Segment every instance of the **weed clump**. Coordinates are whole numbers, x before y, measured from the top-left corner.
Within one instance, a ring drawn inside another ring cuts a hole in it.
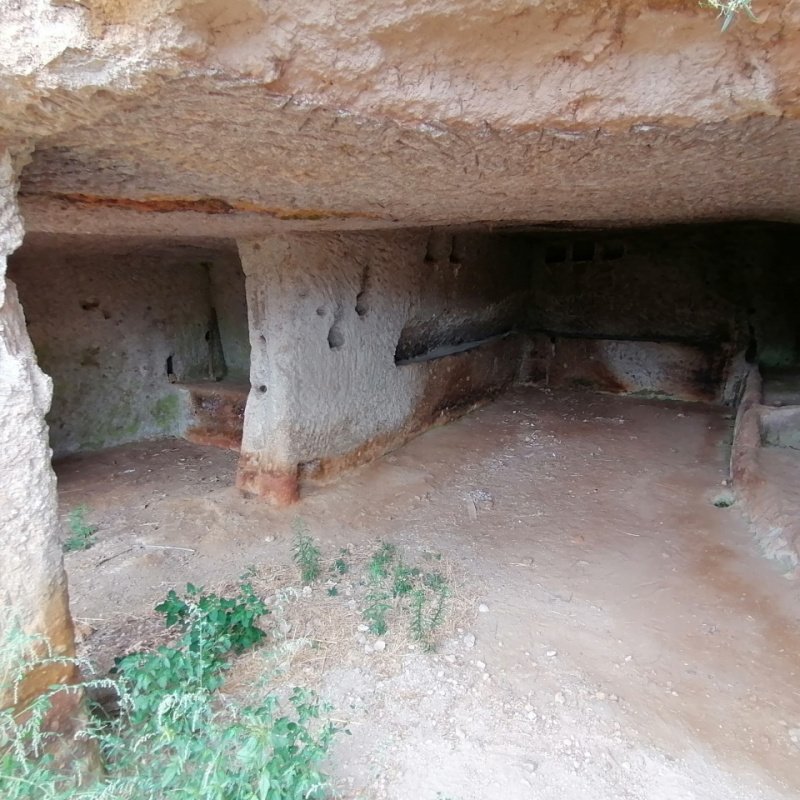
[[[229,656],[262,643],[266,636],[256,623],[268,610],[248,584],[242,584],[237,597],[222,597],[188,585],[184,598],[171,591],[157,609],[180,635],[175,644],[118,659],[113,678],[68,687],[57,686],[32,702],[23,715],[10,708],[0,712],[0,795],[6,800],[112,800],[152,800],[156,798],[185,797],[200,800],[322,800],[329,784],[320,767],[339,728],[321,719],[324,710],[313,693],[298,687],[283,701],[273,692],[256,704],[243,706],[219,694]],[[42,728],[56,692],[90,690],[98,687],[115,691],[119,701],[119,716],[94,721],[83,735],[95,740],[105,759],[106,774],[89,784],[84,777],[57,770],[47,748],[53,737]],[[19,645],[26,640],[17,628],[0,640],[0,675],[13,695],[30,670],[46,665],[55,658],[38,643]]]
[[[406,633],[426,651],[435,649],[436,634],[443,625],[451,591],[442,573],[406,563],[401,556],[396,545],[382,541],[370,555],[357,559],[355,565],[350,562],[352,555],[349,548],[341,548],[337,557],[328,563],[325,591],[327,596],[332,598],[340,596],[340,585],[346,582],[348,596],[352,597],[355,586],[355,598],[350,602],[358,609],[366,629],[375,636],[385,636],[395,622],[401,623]],[[322,576],[323,555],[302,520],[296,519],[293,524],[293,559],[300,572],[302,582],[307,586]],[[424,553],[426,560],[441,561],[441,554]]]
[[[308,533],[308,528],[303,520],[296,518],[293,523],[293,557],[295,564],[300,568],[302,583],[309,585],[318,579],[321,573],[321,553],[319,548]]]
[[[435,634],[444,622],[447,598],[451,595],[446,579],[438,572],[431,572],[404,563],[394,545],[382,543],[367,563],[366,578],[369,587],[362,616],[371,633],[381,636],[386,634],[389,628],[389,616],[396,611],[406,616],[411,637],[427,651],[435,650]]]
[[[88,510],[84,504],[76,507],[69,513],[68,520],[68,525],[70,534],[63,544],[64,552],[81,551],[89,549],[95,542],[95,535],[97,531],[97,527],[88,523],[86,517]]]

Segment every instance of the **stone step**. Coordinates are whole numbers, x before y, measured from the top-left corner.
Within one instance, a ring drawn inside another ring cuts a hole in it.
[[[185,434],[187,440],[197,443],[235,450],[239,450],[241,446],[245,405],[250,388],[248,384],[220,381],[222,382],[203,382],[177,385],[185,394],[189,421]]]

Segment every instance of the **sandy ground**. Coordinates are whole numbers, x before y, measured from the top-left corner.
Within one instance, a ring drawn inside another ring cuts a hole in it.
[[[435,654],[424,653],[390,629],[383,652],[368,652],[356,615],[342,616],[327,634],[332,656],[306,670],[353,734],[340,740],[330,764],[339,797],[369,800],[689,800],[771,800],[800,797],[800,588],[759,555],[736,508],[716,508],[711,502],[723,487],[731,419],[724,411],[701,406],[589,395],[519,390],[455,423],[432,432],[332,485],[312,487],[298,507],[275,511],[230,489],[236,455],[179,441],[140,444],[71,459],[58,467],[63,512],[84,503],[100,531],[93,549],[66,555],[74,613],[87,635],[84,648],[100,659],[146,635],[149,610],[173,587],[234,581],[244,572],[290,566],[291,523],[299,514],[328,553],[347,545],[367,552],[380,540],[393,542],[411,559],[440,552],[458,580],[463,608]]]

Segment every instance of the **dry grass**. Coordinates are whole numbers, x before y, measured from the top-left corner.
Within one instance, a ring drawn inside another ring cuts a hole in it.
[[[383,637],[378,637],[366,631],[362,614],[370,588],[367,567],[380,542],[370,546],[350,547],[345,559],[348,566],[347,574],[341,575],[334,570],[334,557],[323,558],[321,578],[312,586],[303,588],[298,567],[291,565],[255,565],[239,580],[205,586],[205,591],[227,596],[236,595],[241,582],[250,583],[256,594],[264,600],[271,612],[259,622],[269,636],[264,645],[235,659],[228,674],[225,690],[235,695],[251,695],[297,685],[318,689],[327,670],[369,663],[370,669],[389,675],[397,671],[405,654],[423,649],[410,630],[409,597],[393,598],[387,615],[388,631]],[[175,637],[174,631],[165,629],[162,616],[152,612],[143,617],[128,617],[99,627],[81,646],[81,654],[104,671],[112,666],[114,657],[171,643]],[[420,550],[416,553],[397,551],[405,564],[442,575],[448,588],[443,621],[433,637],[436,644],[452,638],[474,618],[480,588],[440,554]],[[364,649],[379,639],[385,643],[385,650],[369,653]],[[337,594],[328,594],[334,586]]]
[[[237,659],[226,682],[226,689],[234,693],[257,688],[302,685],[317,689],[328,669],[357,665],[368,661],[372,669],[388,674],[395,673],[404,654],[422,648],[410,629],[410,615],[401,607],[408,604],[408,598],[392,598],[392,609],[387,614],[388,631],[384,636],[378,637],[366,631],[362,614],[370,587],[367,577],[367,566],[376,548],[351,548],[346,558],[350,570],[344,575],[333,575],[330,569],[332,558],[324,564],[323,577],[312,587],[301,587],[297,568],[281,566],[259,567],[246,579],[271,610],[271,615],[261,621],[270,634],[270,644]],[[412,561],[401,551],[405,563],[440,573],[449,587],[443,623],[435,632],[435,643],[443,642],[451,638],[475,616],[477,588],[466,581],[465,576],[444,558],[430,553]],[[368,654],[364,648],[380,639],[385,643],[385,650]],[[235,591],[235,585],[230,584],[221,590]],[[336,596],[329,595],[328,589],[336,586]]]

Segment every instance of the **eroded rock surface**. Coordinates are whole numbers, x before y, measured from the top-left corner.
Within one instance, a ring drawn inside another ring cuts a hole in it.
[[[0,641],[6,642],[11,630],[19,627],[25,634],[42,638],[42,655],[69,656],[74,653],[73,626],[69,611],[67,586],[58,534],[56,479],[50,463],[47,426],[44,417],[50,404],[53,383],[38,367],[14,284],[5,278],[6,257],[21,242],[22,230],[14,199],[15,179],[8,154],[3,152],[0,156],[0,421],[0,550],[2,554],[0,561]],[[14,687],[8,684],[6,675],[0,673],[0,707],[15,703],[21,707],[54,684],[74,680],[76,669],[69,663],[51,662],[29,672],[21,684]],[[70,732],[76,723],[80,698],[73,694],[62,693],[53,697],[53,710],[44,724],[51,729]]]
[[[797,71],[800,66],[800,4],[783,0],[758,3],[759,24],[742,19],[723,35],[712,14],[692,0],[596,3],[516,0],[337,3],[194,0],[102,1],[54,6],[42,0],[9,8],[0,55],[4,68],[0,129],[15,149],[34,144],[37,150],[23,176],[23,206],[30,229],[166,233],[259,235],[277,227],[331,227],[469,222],[633,222],[741,217],[798,219],[800,182],[792,156],[800,143]]]

